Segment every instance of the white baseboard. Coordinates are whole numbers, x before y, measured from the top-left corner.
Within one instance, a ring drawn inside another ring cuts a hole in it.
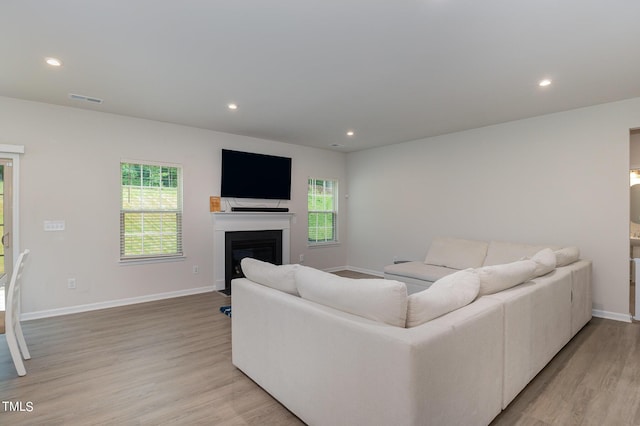
[[[622,314],[618,313],[599,310],[593,309],[591,314],[595,317],[613,320],[625,322],[630,323],[632,322],[632,318],[630,314]]]
[[[345,270],[348,268],[345,266],[341,266],[339,267],[335,267],[323,269],[323,271],[328,272],[336,272]]]
[[[350,271],[362,273],[371,275],[379,277],[384,277],[384,274],[381,272],[363,268],[359,268],[351,266],[347,266],[343,269],[346,269]]]
[[[172,298],[197,294],[215,291],[214,286],[203,287],[149,295],[103,302],[94,303],[54,309],[24,313],[20,316],[21,321],[25,321],[71,314],[91,311],[116,307]]]

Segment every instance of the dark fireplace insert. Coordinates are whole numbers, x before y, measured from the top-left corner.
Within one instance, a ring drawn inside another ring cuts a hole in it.
[[[282,230],[265,230],[261,231],[245,231],[225,232],[225,288],[222,292],[228,295],[231,295],[231,279],[238,278],[244,277],[241,267],[241,260],[246,257],[249,257],[279,265],[282,265]]]

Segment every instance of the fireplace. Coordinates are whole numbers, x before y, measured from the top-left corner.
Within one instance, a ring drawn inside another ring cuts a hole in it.
[[[241,267],[241,260],[246,257],[250,257],[267,262],[280,265],[282,264],[282,230],[261,230],[259,231],[238,231],[225,233],[225,287],[223,291],[226,294],[231,294],[231,279],[238,278],[244,277]]]
[[[223,292],[227,291],[231,278],[227,275],[226,252],[227,254],[226,243],[227,239],[226,234],[231,234],[249,232],[276,231],[280,232],[280,247],[276,248],[281,257],[281,264],[288,264],[290,260],[290,237],[291,219],[296,215],[288,212],[213,212],[212,212],[214,241],[213,259],[214,273],[214,289]],[[258,254],[252,254],[260,260],[265,247],[257,247]],[[243,247],[241,251],[247,249]]]

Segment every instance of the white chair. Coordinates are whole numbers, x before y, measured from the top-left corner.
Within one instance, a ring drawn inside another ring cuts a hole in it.
[[[31,251],[26,250],[19,255],[16,262],[8,288],[5,318],[6,338],[9,349],[19,377],[26,375],[26,370],[22,359],[31,359],[30,355],[24,338],[20,323],[20,294],[21,280],[25,261]]]

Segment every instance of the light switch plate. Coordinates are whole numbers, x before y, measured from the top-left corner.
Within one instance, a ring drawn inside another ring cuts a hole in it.
[[[65,229],[65,221],[63,220],[56,220],[52,221],[44,221],[44,230],[47,231],[64,231]]]

